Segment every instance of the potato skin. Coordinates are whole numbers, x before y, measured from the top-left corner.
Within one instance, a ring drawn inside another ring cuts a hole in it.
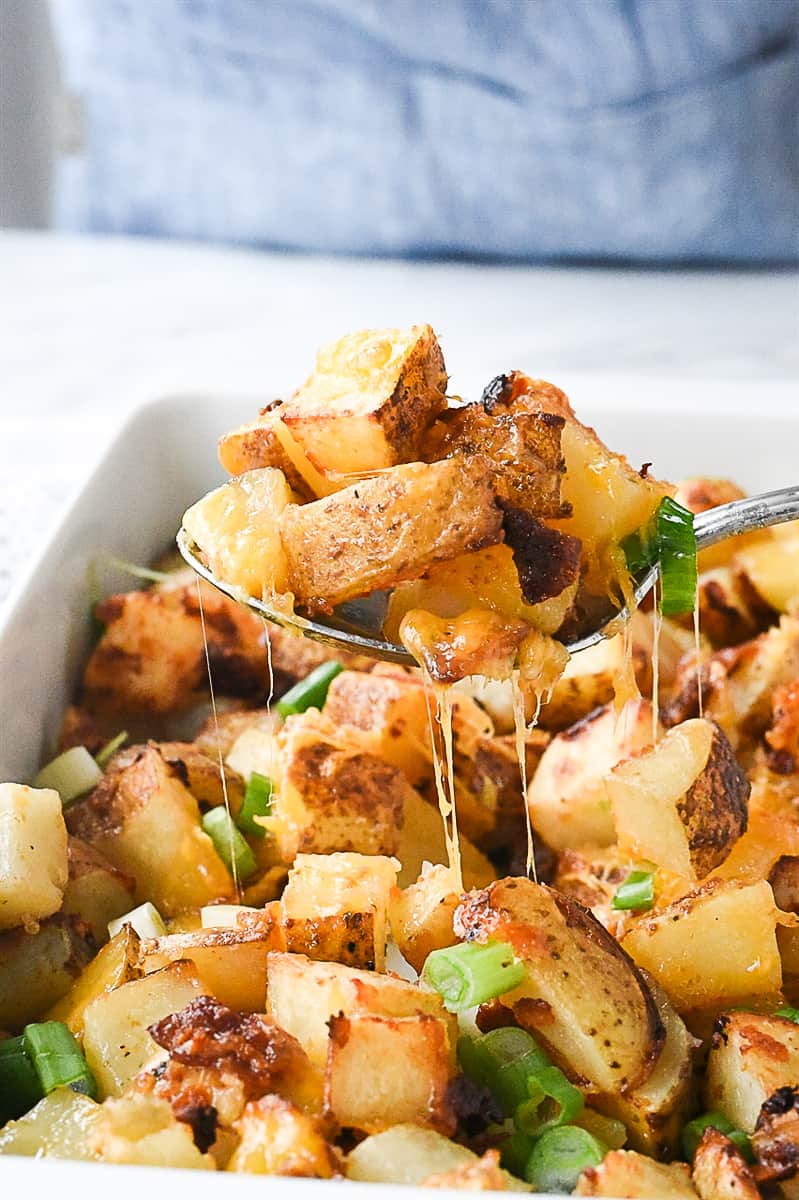
[[[710,750],[706,765],[677,807],[688,838],[691,860],[698,878],[704,878],[708,873],[725,860],[736,841],[746,832],[748,820],[749,781],[737,760],[727,737],[718,725],[714,725]]]
[[[312,610],[329,612],[336,604],[420,576],[429,565],[502,541],[502,516],[491,489],[485,461],[477,456],[429,464],[412,463],[395,467],[373,478],[366,479],[324,499],[301,506],[289,506],[280,517],[281,538],[288,557],[290,586],[299,602]]]

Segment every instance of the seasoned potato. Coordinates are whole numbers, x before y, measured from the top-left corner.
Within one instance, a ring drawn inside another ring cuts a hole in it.
[[[784,912],[799,914],[799,855],[781,855],[772,868],[769,877],[777,907]],[[794,990],[799,979],[799,930],[794,926],[782,926],[777,928],[777,938],[786,986]]]
[[[297,855],[281,900],[286,947],[289,951],[307,954],[309,958],[341,962],[351,966],[380,971],[385,970],[385,951],[388,928],[388,906],[390,891],[395,882],[399,863],[385,856],[347,853],[335,853],[324,855]]]
[[[566,729],[590,714],[598,707],[609,704],[614,698],[620,681],[628,667],[639,677],[642,687],[646,683],[651,684],[651,641],[644,645],[631,638],[629,651],[625,651],[624,636],[617,635],[604,640],[572,657],[541,710],[540,721],[543,728],[553,731]],[[629,663],[624,656],[630,654]]]
[[[419,576],[434,563],[502,540],[502,516],[490,487],[484,462],[477,456],[432,464],[412,463],[395,467],[375,477],[363,480],[327,498],[301,506],[291,505],[281,514],[280,531],[289,566],[289,585],[300,604],[327,612],[336,604]]]
[[[556,871],[551,882],[554,887],[577,900],[592,912],[602,925],[617,937],[626,923],[626,914],[613,909],[612,901],[620,885],[626,879],[630,869],[629,860],[621,856],[616,845],[609,847],[586,846],[578,850],[565,850],[558,857]]]
[[[234,815],[238,813],[245,790],[244,781],[239,773],[229,765],[223,766],[224,778],[224,788],[220,771],[218,754],[215,749],[209,754],[198,749],[193,743],[175,742],[159,742],[156,747],[168,765],[173,768],[197,801],[205,806],[216,806],[228,802]]]
[[[103,1162],[213,1170],[215,1166],[214,1160],[207,1154],[201,1154],[195,1145],[188,1125],[176,1119],[169,1104],[159,1098],[134,1094],[120,1099],[105,1101],[88,1137],[89,1147]]]
[[[195,932],[175,933],[145,941],[142,946],[142,966],[148,974],[174,962],[189,960],[194,964],[207,991],[230,1008],[239,1011],[263,1011],[265,1007],[267,954],[272,950],[285,949],[285,940],[278,916],[272,910],[245,915],[234,928],[203,929]]]
[[[41,923],[36,933],[29,934],[20,929],[0,933],[0,1029],[16,1030],[29,1021],[37,1020],[68,991],[91,958],[93,946],[87,926],[70,916],[57,914]]]
[[[613,1092],[592,1098],[592,1103],[604,1113],[623,1121],[626,1128],[631,1149],[660,1158],[671,1158],[678,1152],[681,1129],[691,1112],[693,1101],[692,1091],[693,1071],[692,1055],[696,1043],[660,988],[653,984],[652,989],[666,1033],[665,1041],[650,1075],[643,1083],[624,1094]]]
[[[63,1021],[77,1037],[83,1038],[83,1019],[85,1010],[97,997],[140,976],[139,960],[140,944],[138,936],[130,925],[126,924],[100,951],[84,968],[69,990],[47,1014],[47,1020]]]
[[[96,607],[96,616],[106,627],[89,659],[83,678],[82,702],[89,712],[106,718],[129,714],[155,715],[188,709],[208,695],[208,680],[196,577],[192,583],[162,585],[148,590],[112,596]],[[268,670],[263,623],[256,615],[206,584],[200,584],[212,674],[216,692],[255,699],[268,694]]]
[[[763,1104],[780,1088],[795,1087],[799,1076],[799,1026],[784,1018],[734,1010],[719,1018],[708,1055],[705,1094],[707,1108],[722,1112],[738,1128],[751,1132],[755,1129]]]
[[[397,672],[389,673],[374,671],[368,674],[346,669],[331,682],[325,703],[325,717],[335,726],[356,732],[363,748],[399,768],[414,787],[430,779],[432,773],[432,754],[430,746],[430,720],[424,687],[418,676]]]
[[[746,885],[730,880],[713,879],[654,915],[641,918],[623,939],[623,948],[656,979],[680,1013],[740,1003],[757,996],[778,996],[782,982],[780,958],[776,938],[777,911],[770,886],[766,881]]]
[[[768,626],[775,615],[774,611],[755,591],[745,575],[735,567],[723,566],[700,574],[697,586],[700,626],[704,635],[717,647],[736,645],[759,634]]]
[[[427,865],[417,881],[403,890],[394,887],[390,898],[389,913],[392,936],[404,958],[420,973],[428,954],[433,950],[452,945],[457,941],[453,928],[453,916],[459,902],[457,883],[450,868],[442,865]]]
[[[273,953],[268,958],[268,995],[269,1011],[280,1026],[299,1041],[313,1063],[324,1066],[327,1056],[329,1019],[337,1012],[352,1016],[369,1014],[390,1017],[406,1017],[425,1012],[444,1024],[453,1047],[457,1036],[457,1020],[447,1012],[438,993],[423,990],[418,985],[391,975],[383,975],[347,967],[338,963],[315,962],[301,955]]]
[[[151,901],[165,917],[232,896],[233,880],[201,826],[197,802],[154,745],[137,748],[131,762],[116,772],[109,772],[90,796],[69,808],[67,819],[70,832],[89,843],[122,872],[134,878],[136,902]]]
[[[318,1121],[302,1112],[288,1101],[278,1095],[266,1095],[260,1099],[249,1103],[234,1126],[240,1140],[227,1166],[226,1170],[254,1174],[320,1178],[328,1179],[342,1173],[338,1152],[325,1140]]]
[[[455,736],[455,754],[454,759],[459,829],[487,853],[518,844],[518,839],[525,836],[525,821],[518,750],[515,736],[486,736],[479,733],[470,740],[458,736],[456,707],[453,717],[453,729]],[[534,727],[524,733],[524,760],[527,780],[533,779],[550,736]]]
[[[100,995],[84,1011],[84,1053],[96,1080],[101,1096],[120,1096],[147,1062],[161,1053],[148,1032],[148,1027],[165,1016],[180,1010],[204,990],[193,963],[180,961],[139,979],[135,979]]]
[[[615,766],[606,780],[620,851],[633,858],[649,860],[687,879],[703,878],[726,858],[734,844],[746,830],[749,784],[723,731],[709,720],[695,719],[674,727],[655,746]]]
[[[349,1153],[345,1172],[350,1179],[365,1182],[418,1185],[430,1176],[456,1170],[461,1167],[472,1165],[478,1161],[477,1156],[470,1150],[431,1129],[415,1124],[393,1124],[390,1128],[365,1138]]]
[[[454,1073],[454,1059],[446,1023],[428,1014],[399,1017],[339,1013],[329,1019],[330,1040],[325,1079],[325,1109],[338,1123],[368,1133],[375,1133],[396,1124],[408,1122],[430,1127],[447,1134],[454,1133],[455,1119],[447,1097],[448,1084]]]
[[[223,435],[218,442],[219,459],[225,469],[234,476],[264,468],[273,468],[282,472],[293,492],[305,500],[330,494],[338,488],[336,482],[329,480],[315,468],[282,420],[283,403],[275,400],[261,410],[258,418]]]
[[[279,533],[279,515],[292,501],[291,489],[282,471],[271,467],[245,473],[207,494],[186,511],[182,524],[202,553],[202,557],[212,572],[220,579],[259,599],[267,599],[290,610],[291,600],[287,595],[288,568]]]
[[[0,930],[22,925],[30,925],[53,914],[60,908],[68,876],[67,835],[59,794],[51,789],[32,788],[20,784],[0,783]]]
[[[485,1191],[524,1190],[518,1181],[513,1181],[509,1174],[500,1168],[500,1155],[498,1150],[491,1149],[484,1152],[481,1158],[474,1162],[463,1164],[448,1171],[434,1173],[423,1181],[422,1186],[430,1188],[447,1189],[480,1190]]]
[[[291,862],[299,852],[324,853],[347,851],[364,854],[394,854],[398,847],[398,829],[402,824],[405,801],[412,789],[399,769],[376,756],[342,744],[342,738],[334,727],[312,710],[289,719],[281,738],[279,787],[270,816],[262,822],[274,839],[283,861]]]
[[[444,863],[447,859],[442,818],[437,806],[426,801],[413,789],[408,788],[403,805],[403,823],[398,835],[398,842],[395,854],[401,864],[398,880],[399,887],[406,887],[418,879],[425,862]],[[489,859],[464,836],[459,839],[464,888],[482,887],[496,878],[496,872]]]
[[[40,1158],[54,1158],[87,1161],[97,1160],[99,1156],[90,1144],[90,1134],[96,1125],[101,1109],[95,1101],[66,1087],[61,1087],[49,1093],[22,1117],[5,1125],[0,1131],[0,1155],[6,1154]]]
[[[751,1171],[739,1149],[727,1136],[710,1127],[705,1132],[695,1155],[692,1175],[694,1186],[701,1200],[760,1200],[761,1194]]]
[[[766,1100],[761,1109],[755,1130],[751,1137],[751,1144],[759,1166],[759,1178],[764,1182],[770,1178],[781,1180],[781,1193],[788,1200],[794,1200],[799,1188],[799,1090],[795,1087],[782,1087]]]
[[[95,941],[101,945],[107,938],[107,926],[110,921],[130,911],[134,906],[134,881],[115,867],[93,848],[78,838],[70,837],[68,844],[68,859],[69,877],[64,893],[61,909],[63,913],[78,917],[89,924]]]
[[[614,1150],[607,1155],[599,1166],[588,1168],[580,1177],[573,1194],[579,1196],[619,1198],[628,1197],[638,1200],[696,1200],[697,1194],[691,1183],[689,1167],[677,1163],[668,1165],[656,1162],[634,1151]]]
[[[588,844],[599,846],[611,845],[616,839],[613,815],[603,777],[618,763],[652,744],[653,716],[651,703],[641,699],[628,701],[620,714],[611,704],[595,710],[575,725],[555,736],[545,750],[528,789],[527,802],[534,827],[554,850],[559,851]]]
[[[736,564],[748,583],[767,605],[783,613],[794,610],[799,592],[799,522],[791,522],[786,525],[775,528],[767,540],[763,538],[739,551],[736,557]]]
[[[570,898],[525,878],[503,880],[465,897],[455,914],[455,932],[464,939],[484,941],[494,937],[508,942],[525,965],[526,981],[502,998],[505,1005],[512,1006],[516,1021],[539,1039],[571,1077],[597,1091],[628,1091],[646,1081],[665,1042],[665,1030],[649,987],[629,957],[589,911]],[[596,978],[603,979],[601,994],[596,987]]]
[[[279,411],[283,422],[313,465],[324,474],[359,476],[370,471],[418,459],[425,431],[445,405],[447,377],[440,347],[429,324],[404,330],[394,329],[365,330],[347,336],[318,350],[314,373]]]

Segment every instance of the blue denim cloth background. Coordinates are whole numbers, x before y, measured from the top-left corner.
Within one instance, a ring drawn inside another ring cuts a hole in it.
[[[377,254],[728,260],[796,260],[799,256],[799,3],[795,0],[150,0],[51,0],[66,85],[82,97],[86,118],[84,156],[61,160],[55,220],[62,228],[200,238],[281,247]]]

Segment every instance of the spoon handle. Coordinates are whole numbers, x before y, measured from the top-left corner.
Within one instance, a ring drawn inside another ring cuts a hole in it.
[[[710,509],[696,517],[694,525],[698,549],[702,549],[733,536],[782,523],[799,518],[799,485],[789,487],[738,500]]]

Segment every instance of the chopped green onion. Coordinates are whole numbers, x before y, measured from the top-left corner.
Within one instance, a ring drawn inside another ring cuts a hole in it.
[[[585,1130],[576,1126],[564,1125],[546,1131],[536,1142],[526,1165],[524,1176],[539,1192],[568,1193],[572,1192],[580,1176],[587,1168],[599,1165],[609,1150],[604,1143]]]
[[[568,1124],[584,1110],[584,1099],[582,1093],[571,1083],[556,1065],[547,1065],[528,1080],[529,1099],[519,1105],[515,1114],[515,1121],[518,1128],[529,1135],[539,1136],[545,1129]]]
[[[267,816],[271,812],[273,801],[274,785],[271,779],[253,770],[249,778],[243,801],[236,820],[238,827],[246,834],[260,838],[264,838],[266,831],[263,826],[253,819],[257,816]]]
[[[519,985],[525,976],[524,965],[516,961],[512,947],[501,940],[480,945],[473,943],[463,943],[431,952],[426,959],[421,976],[422,980],[443,997],[446,1008],[451,1012],[461,1011],[499,996]]]
[[[161,583],[168,581],[171,577],[169,573],[136,564],[129,561],[110,556],[105,556],[102,561],[110,566],[139,579],[150,582]]]
[[[224,904],[203,906],[200,910],[201,925],[203,929],[228,928],[238,928],[239,924],[238,918],[240,914],[261,911],[253,907]]]
[[[799,1024],[799,1009],[789,1006],[785,1006],[777,1011],[774,1015],[786,1019],[795,1023]]]
[[[97,1087],[93,1076],[74,1036],[64,1023],[56,1021],[48,1021],[41,1023],[27,1025],[23,1032],[23,1043],[32,1063],[42,1089],[45,1095],[59,1087],[68,1087],[77,1092],[97,1099]]]
[[[754,1161],[754,1157],[749,1139],[745,1132],[736,1128],[724,1114],[716,1111],[710,1111],[695,1118],[684,1126],[681,1135],[681,1143],[686,1160],[691,1163],[707,1128],[713,1128],[725,1135],[735,1144],[748,1162]]]
[[[43,1097],[43,1092],[32,1063],[25,1049],[23,1036],[7,1039],[0,1042],[0,1123],[23,1116]]]
[[[65,806],[94,788],[103,779],[103,773],[85,746],[76,746],[59,755],[39,771],[35,777],[32,786],[36,788],[52,788],[58,792]]]
[[[612,898],[611,907],[615,910],[644,910],[652,907],[654,900],[654,871],[635,870],[629,873]]]
[[[524,1173],[534,1145],[534,1139],[515,1129],[508,1137],[503,1139],[499,1144],[501,1166],[519,1178],[524,1178]]]
[[[130,925],[140,938],[155,938],[163,936],[167,933],[167,928],[159,912],[152,903],[146,902],[136,908],[108,923],[108,934],[111,939],[122,930],[125,925]]]
[[[216,852],[231,872],[240,880],[244,880],[253,874],[257,866],[255,856],[245,839],[223,806],[208,811],[202,818],[202,827],[213,843]]]
[[[95,759],[99,767],[104,770],[110,760],[117,751],[126,741],[128,736],[127,731],[122,731],[104,745],[96,755]]]
[[[283,717],[304,712],[311,707],[323,709],[330,683],[344,668],[342,664],[336,661],[329,661],[321,664],[302,680],[289,689],[275,706],[278,713]]]
[[[691,611],[695,606],[697,578],[697,552],[693,513],[669,497],[665,497],[649,522],[620,543],[630,572],[635,578],[659,560],[661,585],[660,598],[660,610],[665,615],[674,615]]]

